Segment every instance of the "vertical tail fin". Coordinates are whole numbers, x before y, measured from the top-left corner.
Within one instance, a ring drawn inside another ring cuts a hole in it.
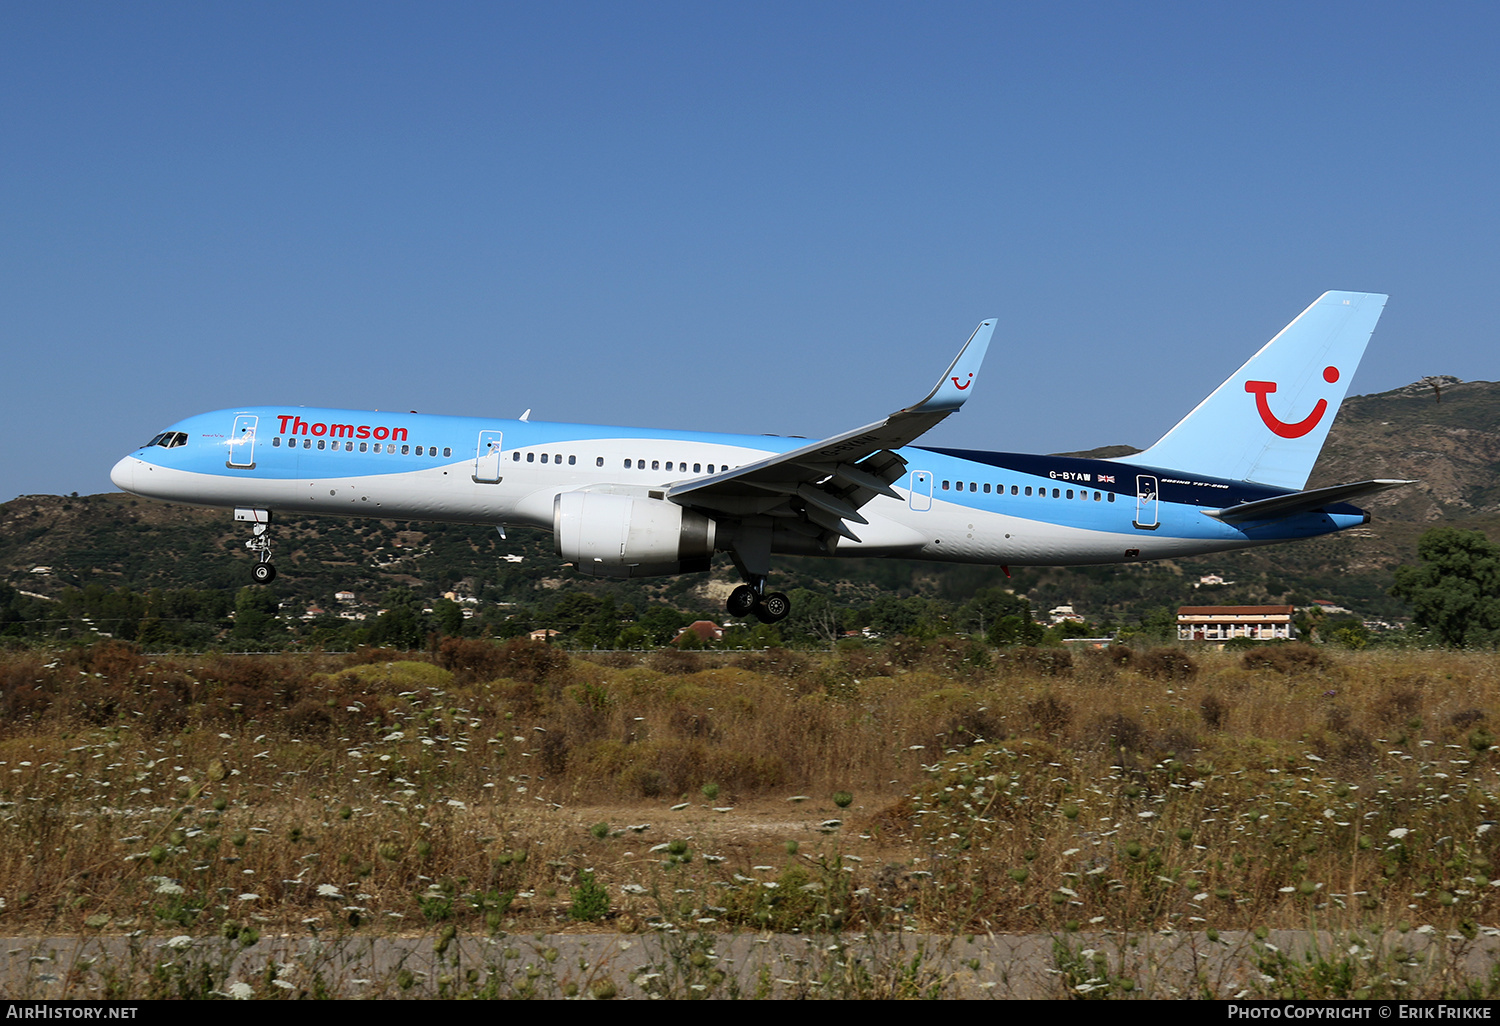
[[[1206,476],[1249,481],[1300,491],[1305,485],[1388,297],[1378,294],[1327,291],[1149,449],[1129,458],[1129,462]]]

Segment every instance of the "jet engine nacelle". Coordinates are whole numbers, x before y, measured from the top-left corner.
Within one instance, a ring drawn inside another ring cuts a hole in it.
[[[558,556],[573,563],[579,572],[590,576],[624,578],[663,575],[710,570],[715,545],[716,521],[665,500],[636,495],[594,491],[578,491],[559,494],[554,500],[554,537]]]

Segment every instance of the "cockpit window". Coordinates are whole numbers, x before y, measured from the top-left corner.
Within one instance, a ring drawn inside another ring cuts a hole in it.
[[[160,446],[169,448],[185,445],[188,438],[187,434],[183,432],[163,432],[153,437],[143,448],[154,446]]]

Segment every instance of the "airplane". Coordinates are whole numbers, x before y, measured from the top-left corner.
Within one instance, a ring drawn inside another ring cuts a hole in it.
[[[766,590],[774,555],[908,558],[1012,566],[1124,563],[1220,552],[1328,534],[1367,523],[1371,516],[1347,501],[1411,482],[1382,478],[1305,491],[1306,482],[1387,299],[1379,294],[1327,291],[1152,446],[1131,457],[1100,459],[915,446],[916,439],[963,406],[973,389],[997,320],[982,320],[926,398],[873,423],[823,440],[533,422],[529,410],[518,420],[267,406],[207,412],[176,423],[115,464],[110,479],[123,490],[147,498],[234,510],[235,520],[249,524],[256,582],[274,579],[270,530],[273,512],[458,522],[551,529],[558,556],[583,576],[625,578],[707,572],[716,554],[727,553],[743,580],[725,603],[729,614],[774,624],[792,611],[786,594]]]

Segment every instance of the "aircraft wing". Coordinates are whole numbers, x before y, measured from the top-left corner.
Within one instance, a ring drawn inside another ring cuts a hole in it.
[[[1211,511],[1204,511],[1207,515],[1229,523],[1281,517],[1314,510],[1332,504],[1348,501],[1356,497],[1416,483],[1410,480],[1377,479],[1368,481],[1295,492]]]
[[[872,424],[723,473],[669,485],[663,497],[713,517],[773,516],[813,537],[821,537],[831,552],[837,535],[859,541],[846,522],[869,523],[857,510],[876,495],[902,498],[890,486],[904,475],[907,463],[894,450],[912,442],[961,407],[969,395],[997,322],[992,317],[980,323],[936,386],[923,400]]]

